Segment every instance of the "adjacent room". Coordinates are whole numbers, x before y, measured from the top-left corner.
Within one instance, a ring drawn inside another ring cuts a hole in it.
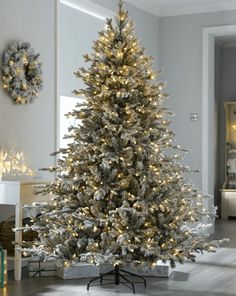
[[[236,0],[0,0],[0,295],[5,296],[119,295],[220,296],[236,296],[236,290],[236,20]]]

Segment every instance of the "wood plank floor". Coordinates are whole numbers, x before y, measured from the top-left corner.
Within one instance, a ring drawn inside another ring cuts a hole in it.
[[[141,285],[136,284],[136,295],[141,296],[232,296],[236,296],[236,219],[224,222],[218,221],[216,225],[216,232],[215,237],[221,238],[228,237],[232,240],[215,253],[200,255],[196,263],[187,263],[183,265],[178,265],[169,279],[151,278],[147,278],[147,287],[145,288]],[[21,282],[15,282],[11,273],[8,287],[0,292],[0,296],[92,296],[113,296],[118,295],[123,296],[132,295],[132,293],[128,288],[120,286],[118,287],[92,287],[88,293],[86,287],[87,280],[68,280],[64,281],[55,277],[36,279],[29,279],[25,274]]]

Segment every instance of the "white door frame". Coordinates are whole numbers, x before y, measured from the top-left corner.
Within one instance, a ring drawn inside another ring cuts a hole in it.
[[[211,146],[209,139],[210,134],[213,133],[214,123],[214,102],[215,98],[214,89],[214,67],[215,45],[215,38],[218,37],[232,35],[236,35],[236,25],[228,25],[224,26],[220,26],[210,27],[203,28],[203,53],[202,76],[202,190],[203,194],[207,194],[214,195],[214,176],[210,175],[214,173],[214,155],[213,151],[208,151]]]

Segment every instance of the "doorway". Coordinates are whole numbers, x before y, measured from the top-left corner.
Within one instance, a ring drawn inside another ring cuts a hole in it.
[[[218,193],[219,187],[223,186],[222,181],[222,176],[216,173],[223,168],[218,165],[218,159],[220,151],[217,149],[218,145],[218,140],[217,124],[219,118],[218,108],[217,93],[215,85],[216,55],[219,55],[216,45],[220,42],[222,43],[236,39],[236,25],[231,25],[227,26],[222,26],[203,28],[203,46],[202,89],[202,142],[202,190],[203,194],[208,194],[216,197],[208,205],[209,207],[213,205],[213,201],[217,206],[220,206],[220,199]],[[221,162],[225,162],[224,158]]]

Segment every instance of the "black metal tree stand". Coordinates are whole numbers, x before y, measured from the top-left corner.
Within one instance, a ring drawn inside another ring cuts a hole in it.
[[[131,289],[133,292],[133,294],[135,294],[135,290],[134,285],[136,283],[143,283],[146,288],[146,281],[144,277],[137,275],[131,272],[126,271],[122,269],[121,270],[117,264],[114,269],[109,272],[106,273],[92,279],[88,282],[87,286],[87,290],[89,290],[89,288],[93,286],[106,285],[114,284],[117,285],[122,284],[127,287]],[[142,279],[142,282],[141,281],[135,282],[128,279],[124,274],[138,278]],[[114,280],[108,278],[108,279],[103,278],[110,275],[114,275]],[[96,280],[100,280],[100,284],[91,285],[94,281],[98,281]],[[110,281],[104,283],[103,281]]]

